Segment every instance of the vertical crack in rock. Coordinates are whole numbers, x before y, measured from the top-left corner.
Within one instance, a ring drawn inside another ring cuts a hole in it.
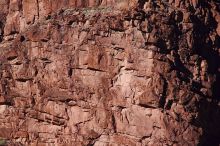
[[[39,1],[40,0],[36,0],[37,4],[37,17],[39,20],[40,16],[40,7],[39,4],[40,6]]]

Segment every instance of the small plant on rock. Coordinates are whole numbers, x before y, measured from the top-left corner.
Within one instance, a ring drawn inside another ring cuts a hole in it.
[[[5,139],[1,139],[0,137],[0,146],[5,146],[6,144],[6,140]]]

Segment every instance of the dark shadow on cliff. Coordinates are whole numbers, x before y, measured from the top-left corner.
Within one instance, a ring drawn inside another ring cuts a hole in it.
[[[217,28],[217,22],[213,19],[215,18],[210,18],[209,23],[210,24],[205,24],[196,16],[195,16],[191,18],[192,20],[195,25],[194,31],[195,47],[195,53],[197,54],[207,61],[208,65],[208,74],[214,77],[215,77],[215,79],[214,83],[209,83],[212,84],[212,89],[211,87],[212,95],[209,97],[203,97],[199,103],[198,104],[198,117],[196,120],[195,125],[203,128],[203,134],[200,138],[200,141],[198,145],[199,146],[219,146],[220,144],[220,107],[218,104],[220,101],[220,74],[218,70],[220,67],[220,57],[218,52],[218,48],[220,48],[220,37],[216,36],[214,42],[209,39],[207,42],[207,38],[209,38],[210,32],[211,32]]]
[[[220,144],[220,134],[219,136],[220,130],[220,106],[218,106],[216,101],[210,102],[209,102],[205,99],[201,101],[200,100],[199,109],[199,113],[196,125],[199,126],[201,126],[203,130],[203,134],[200,138],[200,142],[199,142],[198,146],[219,146]]]
[[[4,33],[4,27],[6,20],[6,14],[5,13],[1,13],[0,11],[0,43],[3,39]]]
[[[208,64],[208,74],[215,76],[216,79],[212,87],[212,98],[216,100],[220,101],[220,89],[219,91],[220,83],[220,73],[218,70],[220,67],[220,58],[219,53],[217,49],[220,48],[220,37],[218,36],[217,35],[214,42],[213,42],[210,40],[207,41],[207,38],[209,38],[210,31],[211,32],[217,28],[217,22],[213,19],[215,18],[210,18],[210,23],[207,25],[206,25],[197,17],[195,16],[191,18],[193,21],[195,25],[194,34],[195,42],[194,47],[195,45],[195,53],[197,54],[206,60]]]

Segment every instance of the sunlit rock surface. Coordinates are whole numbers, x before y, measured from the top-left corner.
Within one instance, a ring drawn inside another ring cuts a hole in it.
[[[220,72],[220,3],[215,1],[189,0],[142,1],[132,0],[50,0],[0,0],[0,11],[0,140],[7,145],[47,146],[45,145],[66,146],[159,146],[165,145],[180,146],[218,146],[220,142]]]

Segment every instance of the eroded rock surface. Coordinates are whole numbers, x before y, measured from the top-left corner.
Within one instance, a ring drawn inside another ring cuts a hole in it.
[[[54,1],[46,0],[0,0],[0,60],[0,137],[6,140],[8,145],[63,145],[126,146],[149,146],[172,145],[181,146],[186,145],[190,146],[199,145],[219,145],[220,121],[219,93],[220,81],[220,18],[219,3],[214,1],[207,2],[199,0],[183,1],[175,0],[163,1],[102,1],[58,0]]]

